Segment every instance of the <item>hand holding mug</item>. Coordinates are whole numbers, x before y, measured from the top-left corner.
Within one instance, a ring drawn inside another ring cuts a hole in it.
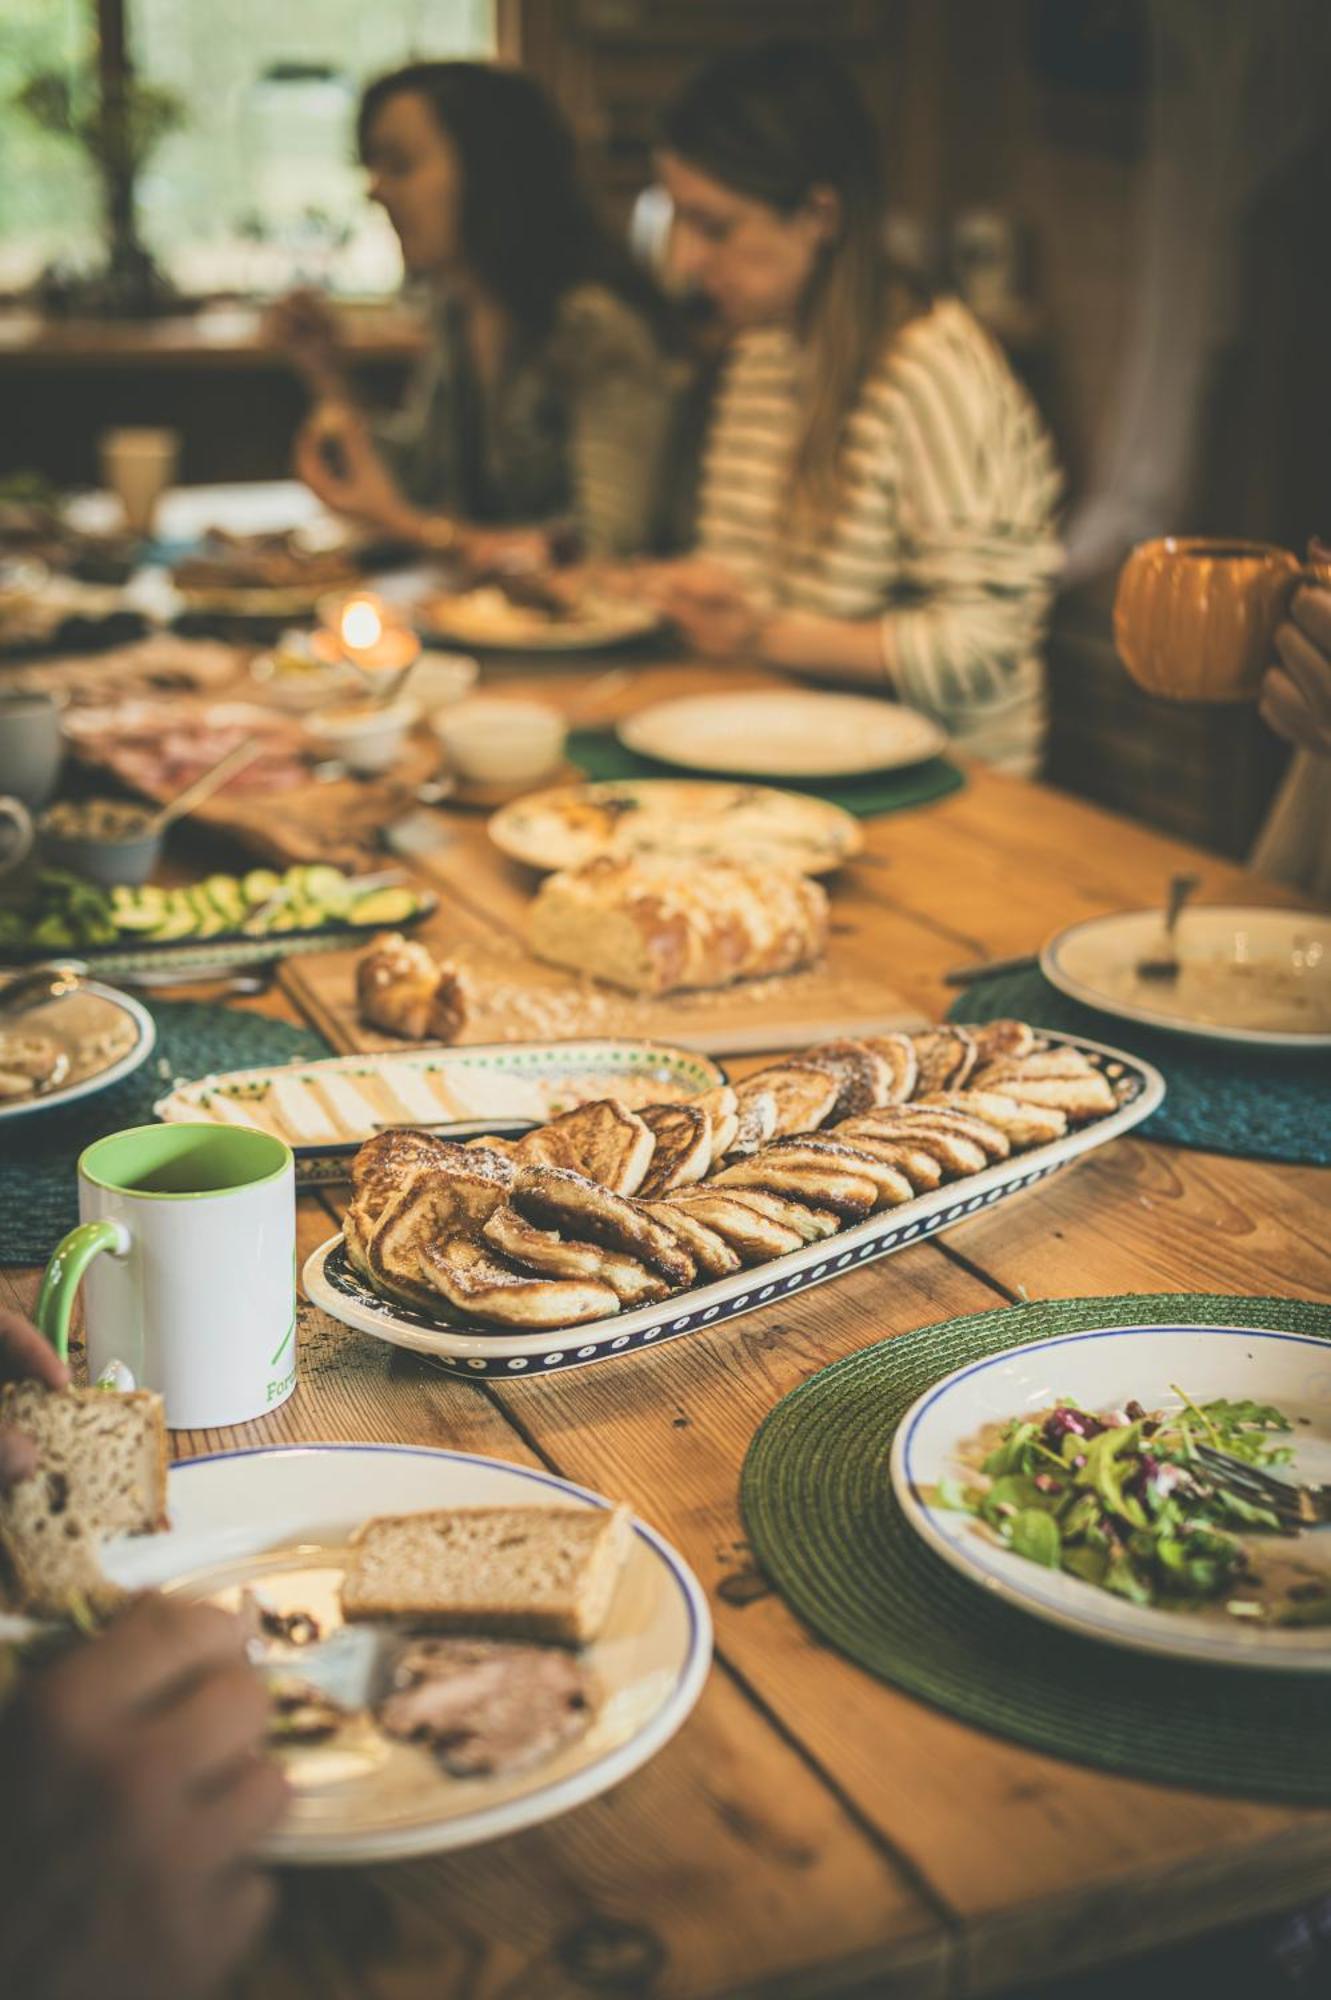
[[[1276,658],[1268,669],[1261,686],[1260,713],[1271,729],[1297,746],[1324,757],[1331,757],[1331,582],[1306,585],[1294,593],[1287,618],[1278,626],[1274,641]]]

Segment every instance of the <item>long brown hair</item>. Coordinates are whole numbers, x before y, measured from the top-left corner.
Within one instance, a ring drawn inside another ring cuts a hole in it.
[[[772,41],[716,59],[690,80],[664,116],[663,143],[707,176],[788,216],[796,213],[817,186],[834,190],[840,206],[840,231],[813,271],[797,322],[807,368],[802,414],[792,468],[792,521],[804,530],[818,527],[834,512],[839,497],[846,422],[900,304],[892,287],[882,239],[884,205],[878,135],[866,106],[845,68],[817,43]]]

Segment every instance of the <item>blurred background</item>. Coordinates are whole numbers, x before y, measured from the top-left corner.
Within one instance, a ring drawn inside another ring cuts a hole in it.
[[[1053,781],[1230,854],[1246,849],[1287,754],[1244,710],[1149,702],[1120,671],[1108,629],[1114,574],[1131,543],[1167,530],[1249,536],[1301,549],[1311,533],[1331,534],[1331,8],[1322,0],[769,0],[375,0],[5,0],[0,64],[0,473],[30,468],[65,486],[95,482],[96,435],[110,424],[169,424],[183,430],[186,482],[282,477],[304,404],[295,378],[259,332],[263,302],[302,282],[352,305],[352,344],[367,396],[393,401],[422,344],[418,304],[403,292],[396,242],[353,160],[352,117],[363,82],[413,56],[496,56],[537,73],[572,117],[604,204],[646,258],[658,257],[670,220],[651,184],[657,111],[688,72],[717,50],[762,34],[819,32],[847,58],[879,113],[891,197],[883,225],[896,257],[963,296],[1001,341],[1053,427],[1068,475],[1068,569],[1051,639]]]

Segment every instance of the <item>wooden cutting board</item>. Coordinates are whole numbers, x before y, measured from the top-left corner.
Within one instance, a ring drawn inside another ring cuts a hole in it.
[[[803,972],[737,984],[726,989],[642,999],[530,958],[513,932],[479,914],[440,883],[441,910],[418,934],[438,956],[460,967],[472,998],[471,1014],[458,1041],[465,1044],[603,1036],[654,1039],[713,1055],[739,1055],[788,1050],[814,1041],[923,1025],[921,1013],[884,985],[855,916],[834,912],[832,938],[826,962]],[[358,952],[306,955],[283,965],[281,985],[340,1052],[360,1052],[405,1046],[360,1024],[355,1006],[354,969]]]

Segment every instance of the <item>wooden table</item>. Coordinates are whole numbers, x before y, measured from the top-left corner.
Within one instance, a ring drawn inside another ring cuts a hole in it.
[[[416,1358],[309,1315],[298,1391],[279,1412],[243,1432],[243,1442],[390,1439],[468,1449],[547,1468],[624,1499],[679,1546],[707,1586],[716,1622],[717,1659],[700,1707],[663,1754],[613,1792],[552,1825],[464,1854],[371,1869],[291,1873],[277,1930],[242,1987],[249,2000],[638,1994],[690,2000],[729,1994],[967,1996],[1123,1955],[1298,1902],[1331,1880],[1331,1813],[1233,1801],[1099,1774],[974,1731],[874,1680],[814,1639],[754,1571],[737,1511],[738,1470],[755,1427],[781,1395],[822,1366],[887,1335],[1014,1300],[1137,1290],[1212,1290],[1331,1298],[1326,1176],[1313,1170],[1231,1160],[1129,1137],[1014,1204],[828,1286],[652,1354],[545,1379],[483,1386],[447,1380]],[[1196,866],[1206,899],[1290,900],[1237,870],[1058,793],[975,771],[966,790],[931,808],[870,822],[867,860],[848,871],[837,898],[875,926],[886,980],[934,1014],[947,1004],[942,970],[977,955],[1026,951],[1060,922],[1157,897],[1171,869]],[[474,909],[498,905],[505,879],[477,821],[458,817],[448,869]],[[610,694],[587,669],[541,673],[543,695],[624,708],[642,697],[637,684]],[[299,1214],[303,1252],[331,1233],[330,1207],[310,1197]],[[654,692],[722,682],[715,670],[675,669],[653,676]],[[0,1272],[0,1294],[31,1304],[36,1276]],[[225,1447],[237,1433],[182,1434],[182,1456]]]

